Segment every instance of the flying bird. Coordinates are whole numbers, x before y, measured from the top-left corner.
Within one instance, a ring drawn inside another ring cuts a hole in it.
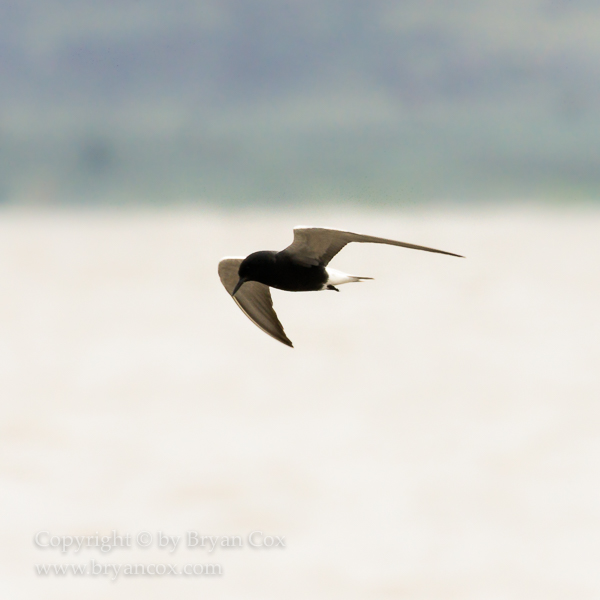
[[[274,310],[269,287],[293,292],[328,290],[340,291],[334,286],[346,283],[359,281],[372,278],[349,275],[328,267],[331,259],[348,244],[352,242],[385,244],[459,257],[460,255],[431,248],[387,239],[332,229],[295,227],[293,244],[280,251],[257,251],[245,257],[228,257],[221,260],[218,267],[219,276],[224,287],[240,308],[252,322],[270,336],[288,346],[293,347],[292,343],[288,338]]]

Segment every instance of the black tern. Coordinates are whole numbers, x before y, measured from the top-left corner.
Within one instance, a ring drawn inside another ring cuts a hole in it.
[[[288,346],[293,347],[292,343],[288,338],[274,310],[269,287],[294,292],[328,290],[340,291],[334,286],[350,282],[355,282],[373,278],[348,275],[327,266],[334,256],[350,242],[385,244],[464,258],[460,255],[422,246],[376,237],[332,229],[295,227],[293,243],[282,251],[261,251],[255,252],[246,257],[228,257],[221,260],[218,267],[219,276],[224,287],[240,308],[252,322],[270,336]]]

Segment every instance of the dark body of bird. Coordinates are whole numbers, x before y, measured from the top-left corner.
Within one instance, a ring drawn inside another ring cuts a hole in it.
[[[328,275],[324,264],[308,265],[297,262],[285,250],[280,252],[272,251],[259,251],[251,254],[242,261],[238,273],[239,277],[248,281],[256,281],[268,286],[287,291],[297,292],[302,291],[316,291],[321,290],[328,280]]]

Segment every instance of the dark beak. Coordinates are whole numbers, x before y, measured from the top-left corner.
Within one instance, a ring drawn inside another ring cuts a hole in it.
[[[238,281],[232,292],[232,296],[235,296],[236,293],[239,289],[247,280],[246,278],[241,277]]]

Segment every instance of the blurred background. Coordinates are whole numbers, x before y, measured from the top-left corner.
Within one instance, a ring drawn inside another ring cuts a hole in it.
[[[12,600],[215,598],[231,599],[596,600],[600,597],[600,343],[600,4],[591,0],[365,1],[0,0],[0,597]],[[342,271],[375,278],[331,293],[295,294],[273,291],[274,306],[295,348],[289,349],[266,336],[241,313],[216,276],[220,258],[287,246],[298,224],[335,227],[461,253],[466,259],[369,244],[350,244],[331,264]],[[65,536],[112,532],[247,536],[253,530],[286,537],[285,551],[218,550],[214,555],[182,548],[171,556],[158,548],[62,554],[33,545],[38,530]],[[39,576],[35,564],[201,564],[211,560],[224,566],[222,578]]]
[[[0,0],[0,200],[10,203],[65,204],[208,202],[240,206],[252,200],[278,205],[327,199],[401,206],[430,200],[484,200],[520,197],[566,201],[596,199],[600,188],[600,6],[588,0],[425,1],[353,0],[287,1],[193,0]]]

